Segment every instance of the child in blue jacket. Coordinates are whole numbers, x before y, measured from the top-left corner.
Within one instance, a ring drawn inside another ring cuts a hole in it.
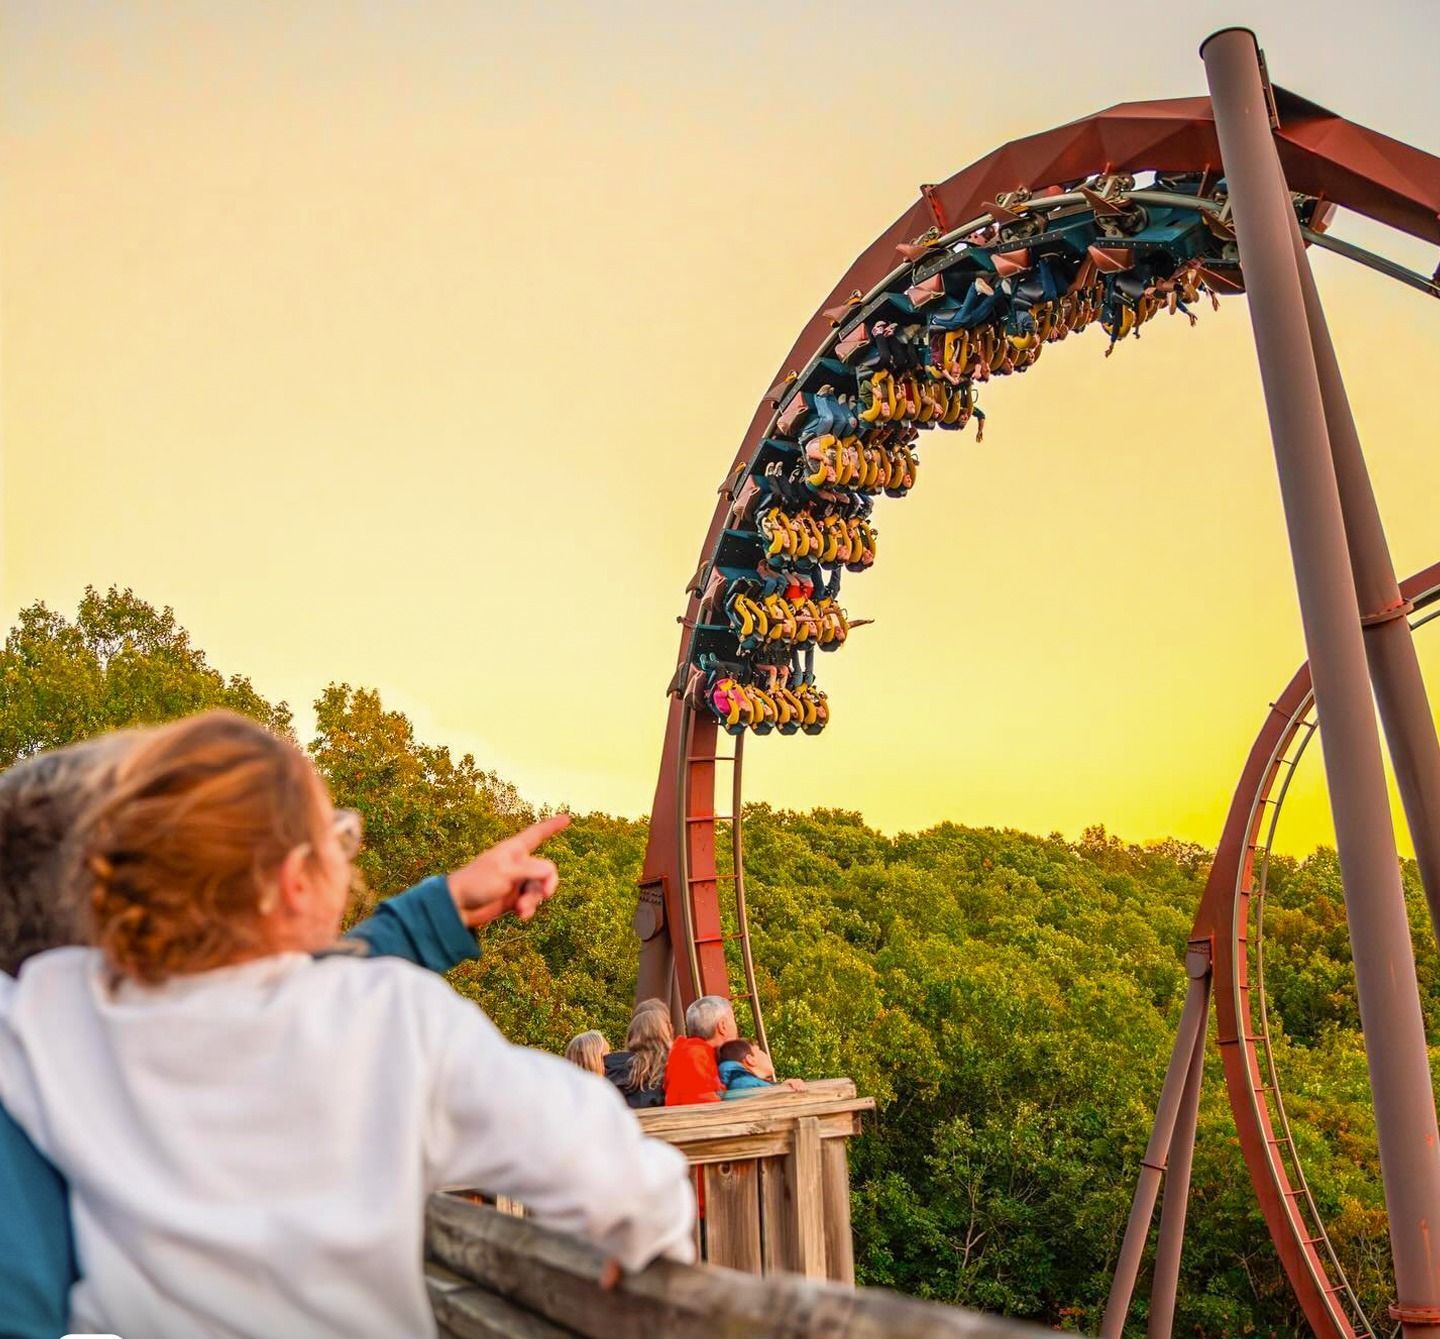
[[[724,1043],[717,1051],[719,1077],[725,1089],[723,1099],[728,1100],[784,1090],[805,1091],[804,1081],[799,1079],[776,1080],[774,1067],[770,1056],[753,1041],[741,1038]]]

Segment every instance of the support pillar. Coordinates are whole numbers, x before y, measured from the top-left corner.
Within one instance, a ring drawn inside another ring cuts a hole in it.
[[[1210,978],[1209,964],[1193,948],[1187,956],[1187,967],[1191,973],[1174,1048],[1171,1055],[1136,1188],[1109,1295],[1099,1331],[1099,1339],[1121,1339],[1156,1202],[1171,1149],[1187,1080],[1197,1051],[1203,1056]]]
[[[1146,1339],[1171,1339],[1180,1267],[1205,1056],[1205,1030],[1202,1024],[1193,1049],[1182,1093],[1166,1171],[1160,1224],[1155,1253]],[[1211,977],[1204,978],[1207,1006]]]
[[[672,992],[675,973],[673,952],[668,933],[663,925],[647,937],[641,937],[636,990],[636,1004],[651,998],[669,999]]]
[[[676,909],[675,892],[683,876],[679,826],[676,816],[684,765],[680,753],[685,744],[686,720],[682,701],[672,694],[668,704],[661,765],[653,805],[633,927],[640,945],[636,992],[636,1004],[648,998],[669,998],[676,973],[674,919]]]
[[[1291,204],[1282,187],[1253,33],[1229,28],[1210,37],[1202,48],[1268,410],[1326,762],[1376,1117],[1399,1301],[1394,1314],[1412,1339],[1440,1339],[1440,1191],[1440,1146],[1417,985],[1357,603],[1325,414],[1292,241]]]
[[[1435,935],[1440,943],[1440,746],[1408,619],[1409,604],[1402,598],[1368,471],[1328,326],[1296,221],[1292,235],[1348,543],[1371,678]]]

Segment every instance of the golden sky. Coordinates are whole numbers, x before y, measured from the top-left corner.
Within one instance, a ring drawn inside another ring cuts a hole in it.
[[[336,3],[91,4],[70,0],[0,0],[0,432],[4,432],[0,615],[38,599],[71,611],[85,583],[125,585],[175,610],[216,665],[303,709],[331,679],[376,686],[431,739],[470,749],[537,799],[635,814],[648,809],[683,598],[724,467],[794,334],[856,253],[913,200],[918,182],[940,180],[1004,141],[1118,102],[1203,92],[1198,42],[1223,22],[1256,22],[1276,81],[1399,138],[1440,151],[1440,7],[1427,3],[1188,4],[1032,5],[939,21],[933,5]],[[918,489],[878,508],[880,563],[845,586],[850,615],[878,620],[822,664],[834,722],[824,737],[756,740],[746,769],[751,798],[856,808],[888,830],[950,819],[1072,834],[1095,821],[1136,840],[1172,833],[1212,845],[1254,728],[1304,653],[1244,301],[1231,301],[1192,331],[1162,317],[1106,361],[1099,332],[1050,351],[1032,375],[987,390],[987,438],[926,437]],[[1315,260],[1401,573],[1438,560],[1440,306],[1324,255]],[[1300,848],[1325,835],[1315,750],[1284,835]],[[1346,218],[1336,230],[1430,271],[1433,251]]]

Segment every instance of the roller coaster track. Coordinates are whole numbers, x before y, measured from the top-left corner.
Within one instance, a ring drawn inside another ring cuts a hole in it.
[[[745,908],[742,827],[743,737],[723,734],[713,714],[687,700],[686,676],[695,664],[706,572],[718,561],[735,495],[788,404],[838,342],[886,296],[935,274],[965,252],[982,228],[1000,237],[1000,251],[1023,243],[1050,214],[1096,207],[1099,185],[1107,208],[1191,210],[1220,240],[1227,236],[1227,205],[1215,188],[1220,156],[1209,100],[1196,98],[1123,105],[1003,146],[937,186],[922,186],[920,198],[856,260],[807,323],[758,407],[724,480],[688,594],[635,925],[642,947],[639,994],[671,996],[678,1008],[702,994],[723,994],[749,1002],[756,1036],[765,1035]],[[1261,931],[1270,843],[1288,781],[1311,735],[1308,672],[1303,670],[1276,703],[1247,763],[1196,923],[1195,944],[1211,954],[1222,1058],[1242,1146],[1268,1226],[1306,1316],[1322,1337],[1371,1333],[1327,1237],[1303,1175],[1279,1087],[1264,1001]],[[1305,239],[1435,297],[1437,282],[1325,234],[1334,207],[1348,208],[1417,238],[1440,244],[1440,160],[1279,89],[1273,89],[1274,139],[1289,187],[1301,205]],[[1218,292],[1243,292],[1243,275],[1222,242],[1207,278]],[[1193,194],[1135,185],[1133,178],[1153,171],[1168,181],[1188,176],[1199,181]],[[717,767],[732,767],[728,814],[716,808]],[[1407,593],[1435,588],[1434,569],[1406,585]],[[717,752],[719,743],[733,739],[733,754]],[[1248,932],[1253,904],[1257,932]]]
[[[1192,932],[1192,942],[1209,945],[1214,955],[1218,1039],[1241,1146],[1272,1236],[1308,1321],[1319,1336],[1374,1335],[1334,1250],[1303,1172],[1281,1089],[1265,992],[1263,927],[1271,853],[1282,808],[1297,766],[1317,731],[1309,665],[1302,666],[1273,705],[1253,745],[1232,804]],[[1412,627],[1432,620],[1440,611],[1440,567],[1439,563],[1401,583],[1402,594],[1415,605]]]

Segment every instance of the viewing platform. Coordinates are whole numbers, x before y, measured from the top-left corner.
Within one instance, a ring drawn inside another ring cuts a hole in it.
[[[590,1245],[516,1217],[449,1195],[431,1199],[427,1219],[427,1284],[441,1339],[732,1339],[1036,1339],[1052,1331],[1002,1318],[911,1299],[881,1290],[864,1289],[780,1272],[761,1278],[712,1265],[686,1266],[660,1260],[629,1276]]]
[[[722,1102],[635,1111],[645,1132],[680,1149],[689,1161],[703,1212],[696,1226],[697,1257],[704,1262],[754,1274],[790,1273],[848,1284],[855,1282],[850,1210],[847,1139],[861,1132],[861,1114],[874,1110],[874,1099],[858,1096],[853,1080],[841,1078],[809,1082],[803,1094],[786,1090]],[[493,1200],[479,1187],[460,1196],[492,1205],[502,1216],[525,1217],[524,1205],[502,1197]]]
[[[636,1112],[647,1134],[667,1141],[684,1152],[696,1174],[704,1205],[703,1223],[697,1227],[697,1252],[705,1262],[755,1274],[791,1273],[849,1284],[855,1282],[851,1229],[847,1140],[861,1132],[861,1114],[874,1110],[874,1099],[857,1096],[854,1082],[843,1078],[810,1082],[803,1094],[786,1090],[722,1102]]]
[[[588,1244],[526,1221],[523,1207],[505,1200],[490,1208],[454,1194],[432,1198],[427,1217],[427,1286],[444,1339],[724,1339],[753,1336],[795,1339],[1020,1339],[1050,1333],[1027,1324],[914,1300],[881,1290],[855,1289],[848,1178],[848,1139],[860,1133],[862,1115],[875,1109],[874,1099],[859,1096],[851,1079],[811,1081],[803,1094],[787,1090],[725,1102],[636,1112],[646,1132],[683,1150],[694,1170],[705,1208],[697,1230],[698,1267],[660,1261],[631,1276]]]

